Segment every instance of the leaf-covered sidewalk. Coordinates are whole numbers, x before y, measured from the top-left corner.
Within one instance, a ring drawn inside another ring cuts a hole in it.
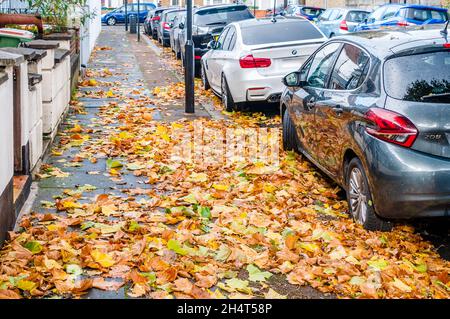
[[[272,126],[280,120],[257,115],[229,114],[229,120],[203,119],[172,119],[170,107],[181,108],[182,86],[176,83],[150,90],[145,86],[134,56],[128,50],[127,39],[106,29],[100,39],[122,40],[121,45],[97,47],[76,101],[72,103],[71,112],[40,175],[38,194],[31,212],[23,216],[16,231],[0,252],[0,298],[67,297],[123,298],[129,297],[168,298],[237,298],[336,297],[365,298],[450,298],[449,263],[439,257],[432,245],[425,241],[408,226],[399,226],[389,233],[369,232],[354,224],[346,214],[346,202],[336,194],[339,190],[306,161],[296,154],[279,151],[279,166],[245,159],[207,161],[213,157],[222,158],[217,146],[230,131],[238,137],[247,129],[260,134],[268,131],[262,126]],[[191,160],[178,155],[181,149],[193,149],[182,137],[191,136],[200,127],[205,131],[215,132],[218,139],[200,154],[195,153]],[[212,93],[197,90],[201,99],[212,99]],[[298,294],[303,286],[312,287],[310,296]],[[279,143],[277,130],[268,130],[274,142]],[[277,149],[273,142],[266,147]]]

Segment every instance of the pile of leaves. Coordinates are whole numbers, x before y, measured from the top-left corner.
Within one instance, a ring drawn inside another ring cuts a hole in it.
[[[61,133],[60,144],[53,151],[52,159],[61,164],[78,168],[80,174],[105,175],[111,179],[111,185],[122,185],[104,194],[88,183],[55,195],[54,200],[41,202],[44,212],[27,214],[20,220],[20,230],[11,233],[0,254],[0,298],[61,297],[73,298],[88,293],[91,288],[114,291],[121,289],[130,297],[169,298],[287,298],[290,293],[276,288],[276,280],[288,281],[291,285],[309,285],[324,293],[351,298],[450,298],[449,263],[440,258],[433,246],[414,233],[412,227],[398,226],[390,233],[368,232],[347,217],[347,203],[337,195],[339,188],[333,185],[297,154],[280,151],[277,166],[255,161],[207,161],[201,157],[180,161],[172,156],[181,142],[179,133],[192,133],[198,125],[221,133],[228,129],[260,129],[259,121],[236,112],[229,120],[211,120],[164,122],[154,120],[145,95],[129,98],[129,88],[117,86],[113,90],[122,103],[113,102],[102,108],[92,123],[83,127],[72,117],[72,124]],[[181,97],[171,86],[154,93],[153,102],[158,105]],[[41,178],[66,178],[66,171],[47,164],[41,173]],[[103,171],[83,171],[83,164],[105,162]],[[134,187],[126,187],[129,177],[137,181]],[[64,155],[72,157],[70,162],[58,157]]]

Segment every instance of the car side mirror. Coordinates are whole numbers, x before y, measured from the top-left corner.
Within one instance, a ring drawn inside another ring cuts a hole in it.
[[[290,73],[283,78],[282,81],[285,86],[290,87],[300,87],[305,85],[306,83],[306,81],[302,79],[300,72],[296,71],[298,72],[294,72]]]
[[[210,50],[212,49],[213,50],[216,48],[217,42],[213,40],[211,41],[207,44],[207,49]]]
[[[182,23],[179,23],[179,29],[184,29],[184,23],[180,22]]]
[[[368,23],[368,19],[366,17],[363,21],[364,24],[367,24]]]

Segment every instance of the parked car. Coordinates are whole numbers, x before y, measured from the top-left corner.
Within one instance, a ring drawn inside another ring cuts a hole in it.
[[[254,18],[247,6],[233,4],[231,5],[225,5],[209,6],[196,9],[193,14],[193,32],[192,36],[194,44],[195,67],[197,75],[200,68],[200,58],[208,51],[207,44],[215,38],[217,38],[227,24],[237,21]],[[180,34],[181,56],[184,66],[185,49],[184,45],[186,42],[186,31],[183,27]]]
[[[175,9],[177,7],[157,7],[157,8],[149,12],[148,16],[144,22],[144,29],[147,29],[147,34],[151,35],[153,39],[157,40],[158,38],[158,30],[161,18],[162,13],[167,10]]]
[[[325,11],[318,17],[317,21],[317,25],[322,32],[328,37],[330,38],[334,36],[347,34],[354,31],[357,26],[365,20],[370,13],[366,11],[360,9],[354,8],[332,8]]]
[[[371,13],[364,22],[359,25],[355,30],[356,31],[380,29],[378,28],[393,26],[404,26],[430,24],[438,24],[445,23],[448,19],[448,14],[447,9],[443,8],[420,5],[409,5],[387,4],[378,8]]]
[[[212,49],[203,56],[201,63],[201,77],[205,89],[211,87],[215,93],[221,97],[225,109],[229,111],[240,106],[244,103],[257,101],[278,102],[284,87],[281,80],[286,74],[297,69],[319,45],[326,41],[326,37],[316,26],[306,19],[283,19],[278,20],[266,19],[255,19],[242,21],[229,24],[220,35],[217,41],[212,41],[208,46]]]
[[[285,16],[289,16],[302,17],[312,21],[316,18],[318,18],[321,13],[325,11],[325,9],[317,7],[306,6],[292,5],[288,5],[285,10],[284,13]]]
[[[167,10],[162,13],[160,23],[157,29],[158,33],[158,42],[159,42],[165,47],[170,45],[170,32],[174,18],[180,13],[184,11],[185,11],[185,9],[178,8],[174,9]]]
[[[179,35],[181,31],[181,28],[184,28],[186,17],[186,10],[182,11],[180,11],[175,17],[172,23],[172,25],[169,36],[170,36],[170,45],[177,59],[181,59],[181,51],[179,39]]]
[[[101,16],[101,22],[108,25],[112,26],[118,23],[125,23],[125,6],[121,6],[121,7],[106,13]],[[139,10],[139,19],[140,23],[143,23],[149,11],[157,7],[152,3],[141,3]],[[129,16],[132,15],[138,16],[138,4],[128,4],[126,13],[129,20]]]
[[[450,136],[449,132],[450,114],[450,46],[445,37],[436,26],[428,26],[423,30],[407,28],[408,30],[356,33],[331,39],[319,48],[303,65],[298,71],[288,74],[283,81],[287,87],[281,98],[281,111],[283,122],[283,145],[286,150],[297,149],[346,190],[350,213],[356,221],[369,230],[388,230],[391,225],[388,219],[448,216],[450,199]]]

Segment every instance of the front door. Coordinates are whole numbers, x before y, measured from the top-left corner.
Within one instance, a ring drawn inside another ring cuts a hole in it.
[[[339,174],[341,167],[341,157],[345,148],[350,142],[348,126],[353,122],[353,116],[351,111],[364,99],[357,98],[361,95],[358,90],[365,79],[370,65],[370,59],[368,54],[358,47],[350,44],[344,44],[331,73],[330,79],[321,101],[316,107],[316,130],[319,146],[317,155],[318,163],[331,174],[335,176]]]
[[[291,115],[296,125],[297,134],[299,138],[300,146],[304,152],[311,156],[316,161],[320,147],[317,135],[317,124],[315,120],[316,106],[319,105],[324,98],[324,91],[326,87],[330,72],[339,50],[342,43],[334,42],[325,46],[315,53],[315,54],[304,66],[301,70],[301,76],[305,81],[304,86],[298,89],[294,94],[292,104],[293,106]]]

